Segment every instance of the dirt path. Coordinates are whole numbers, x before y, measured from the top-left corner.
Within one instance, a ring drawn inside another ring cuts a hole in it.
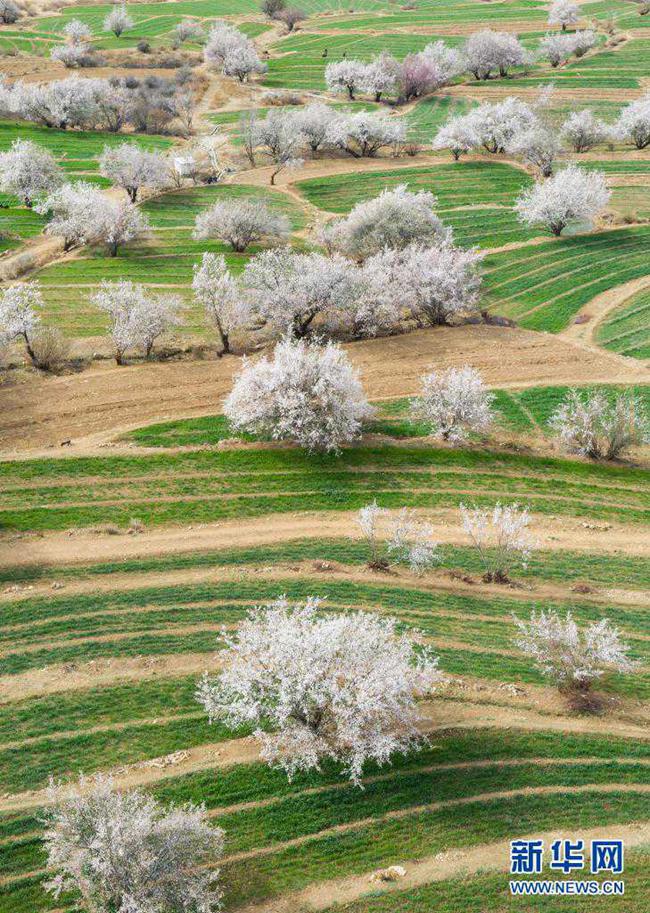
[[[450,729],[500,728],[522,730],[604,734],[645,740],[650,739],[650,729],[646,726],[622,722],[616,719],[550,716],[528,709],[439,700],[424,704],[422,708],[424,716],[423,731],[433,734]],[[252,737],[195,747],[168,757],[149,760],[110,771],[117,787],[122,789],[150,785],[172,775],[177,776],[200,770],[218,769],[236,764],[251,763],[258,759],[258,745]],[[27,809],[44,805],[48,802],[46,790],[36,790],[0,797],[0,813]],[[650,793],[650,786],[641,787]]]
[[[57,571],[60,564],[43,573],[43,577],[34,583],[13,585],[2,592],[2,601],[7,603],[34,597],[52,596],[53,588],[63,591],[57,594],[68,600],[71,596],[143,591],[150,587],[190,586],[235,580],[260,578],[266,580],[308,579],[325,589],[332,580],[397,587],[433,593],[464,592],[483,598],[504,597],[510,606],[518,600],[543,599],[576,601],[575,585],[532,579],[520,579],[515,587],[504,588],[498,585],[485,583],[477,576],[462,580],[448,567],[435,568],[417,579],[402,567],[394,567],[389,574],[373,570],[361,564],[347,564],[327,559],[324,547],[324,561],[305,559],[274,559],[271,569],[263,562],[226,565],[207,565],[176,570],[121,572],[113,568],[104,576],[95,574],[62,582]],[[650,602],[650,592],[616,587],[592,587],[579,599],[598,604],[619,604],[645,606]],[[331,538],[357,538],[354,515],[346,514],[341,518],[321,514],[314,518],[310,532],[331,522],[334,527]],[[0,626],[1,632],[22,631],[43,623],[41,619]],[[183,607],[231,605],[233,600],[215,599],[207,601],[183,601]],[[443,535],[435,537],[438,541],[447,542],[446,534],[453,535],[454,515],[450,514],[448,528],[438,523]],[[83,612],[68,616],[57,615],[58,622],[95,617],[93,612]],[[160,611],[158,603],[149,604],[138,605],[137,612]],[[111,609],[110,614],[115,616],[132,614],[133,608]],[[262,545],[268,524],[260,524],[257,542]],[[477,620],[494,620],[494,615],[472,615]],[[286,532],[298,536],[300,531],[287,526]],[[251,600],[238,600],[237,605],[252,605]],[[567,528],[565,545],[568,549],[571,533]],[[638,544],[638,537],[630,535],[631,546]],[[442,612],[447,617],[455,617],[455,612]],[[462,535],[457,531],[457,544],[462,542]],[[330,537],[327,533],[319,536],[319,541]],[[616,541],[618,531],[610,531]],[[67,556],[71,562],[75,560],[75,554]],[[347,608],[362,608],[358,604]]]
[[[231,387],[233,374],[239,369],[240,360],[235,357],[211,361],[183,361],[164,363],[145,363],[124,367],[99,362],[83,373],[52,377],[37,376],[32,372],[12,374],[0,388],[0,447],[5,454],[48,452],[65,440],[73,440],[65,454],[102,453],[96,449],[121,433],[151,423],[220,412],[223,399]],[[480,325],[415,331],[404,335],[349,343],[345,348],[361,373],[365,389],[371,400],[411,395],[418,390],[420,376],[434,364],[439,368],[469,364],[481,370],[488,385],[512,387],[545,384],[605,382],[635,383],[644,380],[645,370],[636,361],[547,334],[524,330]]]
[[[55,566],[204,551],[213,549],[268,545],[305,538],[340,538],[354,535],[355,514],[348,512],[320,512],[276,515],[270,521],[268,517],[237,520],[185,527],[154,528],[138,536],[104,536],[88,533],[72,536],[62,533],[31,537],[21,536],[0,541],[0,566],[38,565]],[[563,518],[535,517],[535,535],[543,549],[615,553],[623,551],[628,555],[650,556],[650,542],[635,527],[612,524],[592,524],[569,517]],[[455,511],[437,511],[432,515],[428,512],[434,527],[436,541],[454,544],[467,544]]]
[[[484,872],[499,871],[508,872],[510,864],[510,840],[461,849],[453,849],[422,859],[407,862],[405,876],[394,883],[371,881],[371,873],[316,884],[302,890],[262,903],[239,908],[238,913],[314,913],[327,910],[336,905],[351,903],[369,892],[391,893],[411,889],[435,882],[442,882],[448,879],[465,877]],[[586,845],[593,839],[623,839],[626,848],[642,846],[650,842],[650,824],[642,822],[628,825],[613,825],[589,829],[562,829],[545,832],[537,832],[521,836],[523,840],[541,839],[546,844],[560,837],[569,837],[573,840],[582,839]],[[403,863],[398,857],[385,860],[386,865]],[[444,886],[440,893],[444,897]]]
[[[559,334],[563,339],[580,342],[598,350],[595,336],[599,327],[611,312],[623,305],[640,291],[650,287],[650,273],[649,275],[633,280],[609,290],[595,297],[578,311],[573,322]]]

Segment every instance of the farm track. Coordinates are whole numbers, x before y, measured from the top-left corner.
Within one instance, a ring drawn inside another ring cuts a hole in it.
[[[395,882],[370,882],[371,871],[361,875],[317,883],[305,889],[272,900],[240,907],[236,913],[295,913],[299,910],[308,913],[329,910],[335,906],[350,903],[369,892],[393,893],[454,878],[459,878],[490,871],[507,871],[510,848],[510,841],[500,841],[468,848],[448,850],[427,858],[408,863],[406,876]],[[571,832],[572,839],[583,839],[586,843],[593,839],[609,839],[613,832],[630,848],[645,845],[650,838],[650,825],[644,822],[630,825],[620,825],[588,829],[579,828]],[[542,839],[546,844],[557,838],[558,830],[547,832],[536,832],[521,836],[523,840]]]
[[[70,438],[74,445],[58,455],[105,453],[100,447],[119,435],[147,424],[218,412],[240,363],[234,358],[211,361],[184,361],[164,363],[142,363],[124,368],[99,363],[83,373],[43,379],[31,373],[3,385],[3,409],[0,418],[0,444],[4,456],[56,455],[49,449]],[[359,371],[370,399],[385,399],[412,395],[417,391],[420,375],[434,363],[442,368],[470,363],[482,371],[488,384],[513,388],[540,384],[635,383],[642,378],[638,361],[545,334],[519,329],[477,325],[454,328],[440,328],[347,344],[346,349]],[[164,399],[158,395],[162,385],[166,391]]]
[[[447,701],[443,699],[423,703],[422,708],[423,716],[422,731],[431,735],[451,729],[470,730],[495,727],[520,731],[545,731],[590,734],[603,734],[647,740],[650,736],[648,727],[611,719],[558,716],[546,715],[534,710],[466,702]],[[192,772],[226,768],[235,765],[252,763],[258,760],[259,748],[253,737],[204,745],[188,749],[187,756],[170,765],[163,759],[151,759],[104,772],[113,776],[116,786],[120,789],[151,785],[172,776],[176,777]],[[0,814],[42,807],[49,803],[47,790],[34,790],[0,797]],[[650,793],[650,785],[643,788]]]

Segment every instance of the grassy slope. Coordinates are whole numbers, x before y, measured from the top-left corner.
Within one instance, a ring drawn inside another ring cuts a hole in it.
[[[644,290],[636,295],[625,304],[613,311],[598,328],[596,334],[597,341],[606,348],[624,355],[643,359],[650,358],[650,290]]]

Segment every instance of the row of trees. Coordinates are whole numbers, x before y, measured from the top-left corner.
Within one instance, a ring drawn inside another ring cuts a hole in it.
[[[335,761],[353,784],[363,787],[364,766],[370,761],[385,765],[397,753],[413,752],[428,742],[418,701],[432,692],[443,677],[432,649],[411,632],[400,632],[397,620],[363,612],[328,614],[315,596],[293,607],[282,596],[273,603],[251,610],[234,635],[224,630],[223,670],[216,676],[205,675],[198,685],[197,698],[211,719],[235,730],[253,725],[263,761],[284,771],[290,780],[299,772],[319,770],[324,760]],[[190,804],[167,807],[140,791],[118,792],[110,779],[101,777],[66,789],[52,785],[44,838],[51,880],[44,886],[58,898],[63,891],[78,890],[87,909],[99,913],[146,913],[151,910],[174,909],[215,913],[220,903],[218,862],[224,852],[224,830],[210,825],[204,809]],[[568,699],[572,707],[593,708],[592,686],[610,673],[631,674],[637,667],[619,633],[606,618],[580,629],[569,612],[563,619],[554,611],[541,611],[524,621],[514,617],[519,633],[514,643]]]
[[[632,142],[639,150],[650,144],[650,93],[636,100],[623,108],[617,121],[612,126],[595,117],[590,109],[571,112],[560,126],[551,123],[544,110],[549,104],[551,88],[544,90],[535,104],[530,105],[515,97],[508,97],[497,103],[482,103],[464,115],[453,116],[439,129],[433,142],[434,150],[450,149],[454,160],[471,151],[483,150],[492,154],[505,153],[522,156],[526,162],[537,168],[545,177],[551,174],[555,160],[562,151],[563,143],[581,153],[604,141]]]
[[[194,109],[194,98],[191,70],[181,67],[174,77],[169,79],[156,76],[117,78],[84,78],[73,76],[45,83],[28,83],[17,80],[10,84],[0,78],[0,114],[4,117],[14,117],[51,128],[69,129],[76,128],[117,132],[128,126],[138,132],[154,133],[177,132],[185,134],[191,131]]]

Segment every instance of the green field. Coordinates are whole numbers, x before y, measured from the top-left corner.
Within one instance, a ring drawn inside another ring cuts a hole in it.
[[[598,327],[596,333],[597,342],[606,348],[624,355],[641,359],[650,358],[650,293],[647,289],[634,296],[625,304],[613,311],[608,316]]]
[[[104,316],[93,307],[89,299],[102,279],[135,281],[147,284],[166,286],[187,301],[185,320],[187,329],[195,333],[205,333],[205,321],[202,309],[194,307],[191,301],[192,268],[205,251],[224,253],[231,269],[239,273],[256,248],[252,247],[244,254],[234,254],[227,245],[214,241],[196,241],[191,238],[197,214],[224,197],[231,199],[248,197],[263,198],[269,205],[286,213],[296,231],[303,226],[303,213],[297,205],[285,196],[266,189],[242,186],[210,185],[164,194],[143,204],[143,209],[149,218],[152,230],[148,238],[121,248],[116,258],[109,257],[104,248],[86,248],[76,257],[44,268],[37,274],[43,288],[46,305],[44,315],[48,321],[70,334],[78,336],[96,335],[105,332],[107,324]]]

